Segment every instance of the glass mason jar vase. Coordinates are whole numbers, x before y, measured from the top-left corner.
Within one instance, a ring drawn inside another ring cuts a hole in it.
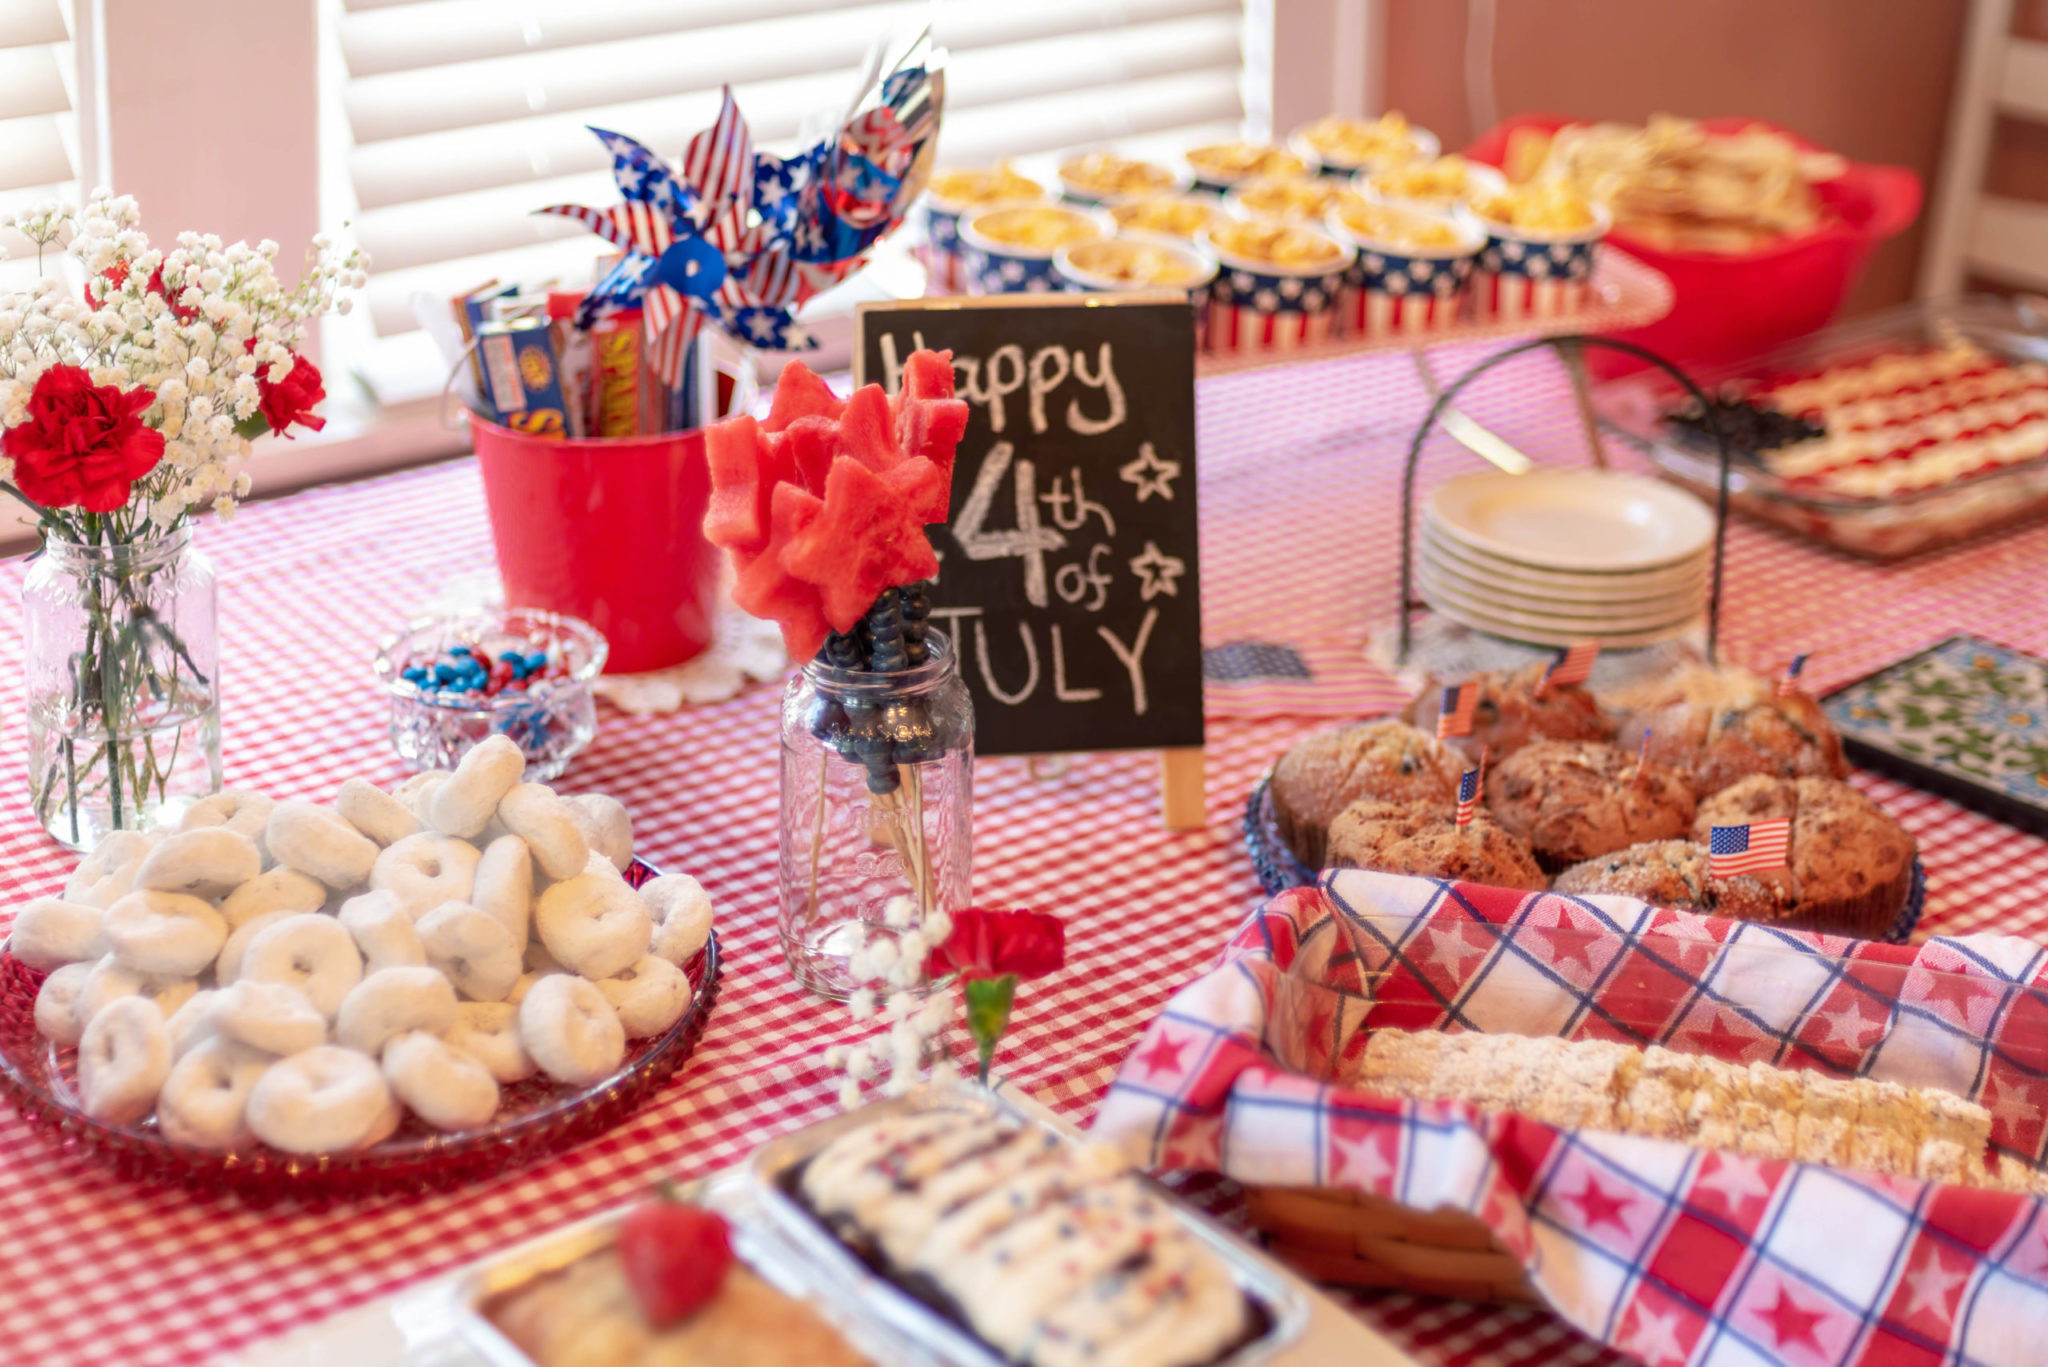
[[[76,850],[88,850],[108,831],[143,829],[166,807],[174,808],[218,790],[221,781],[215,579],[210,563],[192,547],[189,527],[120,544],[82,544],[50,537],[23,580],[29,796],[38,821],[55,839]]]
[[[855,980],[848,962],[874,930],[916,931],[935,910],[950,914],[968,904],[971,860],[972,706],[949,643],[933,630],[926,663],[889,674],[841,669],[814,660],[790,681],[783,701],[779,857],[782,947],[794,977],[808,990],[840,1000],[868,982]]]

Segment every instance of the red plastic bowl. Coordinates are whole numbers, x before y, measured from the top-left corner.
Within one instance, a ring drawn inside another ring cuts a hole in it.
[[[1818,330],[1831,320],[1861,276],[1876,246],[1911,225],[1921,205],[1921,183],[1913,171],[1897,166],[1849,163],[1841,176],[1815,186],[1828,215],[1817,230],[1743,254],[1669,250],[1637,241],[1617,227],[1606,240],[1664,274],[1673,285],[1673,309],[1660,321],[1612,335],[1643,346],[1686,368],[1729,364]],[[1551,131],[1584,121],[1553,115],[1528,113],[1503,122],[1467,147],[1465,156],[1497,167],[1503,163],[1510,134],[1523,127]],[[1733,133],[1752,127],[1777,132],[1808,151],[1822,149],[1782,127],[1757,119],[1720,118],[1700,121],[1708,132]],[[1589,352],[1587,361],[1598,373],[1613,374],[1639,367],[1614,353]]]
[[[606,673],[638,673],[679,664],[702,652],[714,638],[722,558],[701,533],[711,487],[701,430],[617,439],[544,440],[471,416],[472,437],[485,488],[495,548],[508,606],[548,610],[590,622],[609,643]]]

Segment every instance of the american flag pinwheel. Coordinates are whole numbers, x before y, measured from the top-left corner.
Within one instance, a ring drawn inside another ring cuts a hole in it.
[[[585,298],[575,321],[584,328],[607,313],[642,308],[656,372],[671,386],[679,382],[689,346],[708,321],[748,346],[781,351],[815,346],[794,320],[794,308],[856,271],[876,242],[901,222],[928,173],[942,102],[944,82],[926,36],[880,82],[877,102],[851,117],[833,137],[789,158],[758,152],[728,86],[716,124],[692,138],[677,169],[629,136],[592,128],[610,153],[622,202],[606,210],[559,204],[536,211],[579,222],[623,253]]]

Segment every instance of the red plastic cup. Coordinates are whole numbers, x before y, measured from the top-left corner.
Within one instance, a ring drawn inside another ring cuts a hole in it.
[[[1829,218],[1817,230],[1738,254],[1670,250],[1636,240],[1618,227],[1604,240],[1664,274],[1673,286],[1673,306],[1665,317],[1642,327],[1612,334],[1643,346],[1681,366],[1710,370],[1774,348],[1828,325],[1862,275],[1877,244],[1910,226],[1921,204],[1920,178],[1907,168],[1851,162],[1840,177],[1815,185]],[[1510,134],[1525,126],[1550,132],[1580,121],[1544,113],[1513,117],[1486,133],[1464,151],[1468,158],[1498,167],[1504,159]],[[1714,117],[1700,122],[1709,133],[1733,133],[1752,126],[1780,134],[1804,150],[1819,150],[1814,143],[1765,120]],[[1640,364],[1613,352],[1588,351],[1587,365],[1599,376],[1637,369]]]
[[[713,642],[721,576],[721,556],[701,532],[711,490],[702,430],[612,439],[544,440],[471,416],[473,443],[483,478],[498,563],[508,605],[541,609],[584,619],[604,635],[610,648],[605,673],[638,673],[680,664],[703,652]]]

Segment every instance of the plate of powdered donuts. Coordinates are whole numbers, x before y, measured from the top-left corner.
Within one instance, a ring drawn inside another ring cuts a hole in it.
[[[190,806],[174,827],[108,834],[79,864],[62,891],[18,906],[0,962],[0,1082],[28,1117],[131,1177],[231,1188],[250,1199],[348,1197],[472,1181],[583,1140],[615,1124],[670,1078],[694,1048],[717,991],[719,960],[709,894],[688,874],[659,873],[634,856],[630,815],[617,800],[526,782],[519,746],[496,736],[468,752],[454,770],[417,773],[389,790],[352,778],[325,804],[229,789]]]

